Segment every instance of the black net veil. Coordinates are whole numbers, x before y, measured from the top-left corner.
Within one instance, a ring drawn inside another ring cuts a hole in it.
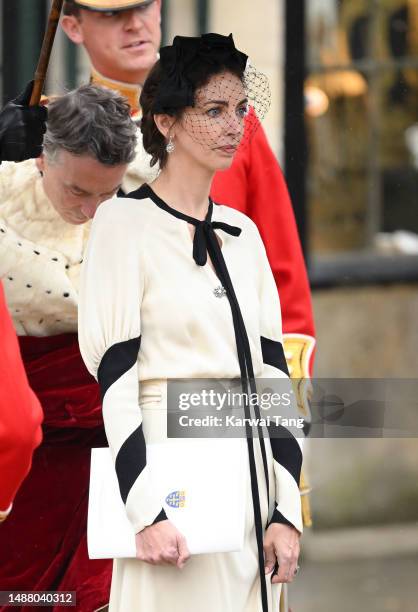
[[[153,108],[155,114],[161,113],[180,116],[181,125],[193,139],[204,147],[210,149],[220,148],[230,153],[249,144],[260,125],[271,104],[271,93],[267,77],[253,66],[245,54],[236,49],[232,35],[206,34],[197,38],[176,36],[172,45],[161,49],[160,62],[162,70],[162,78],[157,91]]]

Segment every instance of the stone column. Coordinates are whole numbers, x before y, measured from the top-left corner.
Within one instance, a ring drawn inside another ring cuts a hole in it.
[[[268,76],[272,93],[272,105],[264,121],[264,127],[267,133],[271,146],[280,159],[282,158],[284,121],[283,112],[284,93],[283,68],[285,47],[284,32],[285,0],[243,0],[238,1],[210,0],[208,31],[226,34],[233,33],[236,46],[248,54],[253,65]]]
[[[167,13],[166,11],[167,21],[166,25],[167,29],[167,44],[171,44],[172,41],[175,35],[192,36],[197,36],[197,17],[196,0],[175,0],[167,3]]]

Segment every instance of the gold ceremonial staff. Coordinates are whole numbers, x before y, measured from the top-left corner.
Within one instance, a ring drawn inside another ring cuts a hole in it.
[[[48,67],[55,36],[62,10],[64,0],[53,0],[48,20],[47,28],[44,37],[37,67],[35,73],[34,85],[30,101],[30,106],[38,105],[40,101]]]

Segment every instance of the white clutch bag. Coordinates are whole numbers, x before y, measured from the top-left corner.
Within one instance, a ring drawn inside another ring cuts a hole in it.
[[[161,494],[161,504],[168,517],[185,537],[191,554],[240,551],[243,547],[244,540],[248,466],[248,453],[245,439],[189,439],[178,441],[147,445],[147,463]],[[136,557],[135,535],[121,498],[115,470],[109,448],[92,448],[87,532],[89,557],[93,559],[108,558],[132,558]]]

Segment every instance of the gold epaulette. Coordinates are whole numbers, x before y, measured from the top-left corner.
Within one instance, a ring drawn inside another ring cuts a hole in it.
[[[283,335],[284,349],[290,375],[293,378],[301,378],[310,376],[310,363],[316,342],[314,338],[308,335],[295,333],[287,333]]]
[[[285,356],[289,371],[290,377],[295,380],[295,393],[297,398],[298,408],[302,416],[308,421],[311,419],[311,415],[309,405],[309,395],[311,387],[309,383],[310,373],[310,364],[315,344],[315,339],[310,336],[302,334],[284,334],[283,340]]]
[[[310,381],[310,363],[315,345],[315,339],[310,336],[302,334],[285,334],[283,339],[285,356],[291,378],[293,379],[295,393],[299,412],[306,422],[311,422],[311,413],[309,405],[309,400],[312,388]],[[309,495],[311,489],[308,484],[304,468],[302,468],[300,480],[300,487],[303,526],[312,527],[312,520]]]
[[[303,468],[301,472],[300,482],[300,486],[299,486],[301,498],[302,516],[303,525],[306,527],[312,527],[312,519],[310,502],[309,495],[311,488],[308,484],[306,478]]]

